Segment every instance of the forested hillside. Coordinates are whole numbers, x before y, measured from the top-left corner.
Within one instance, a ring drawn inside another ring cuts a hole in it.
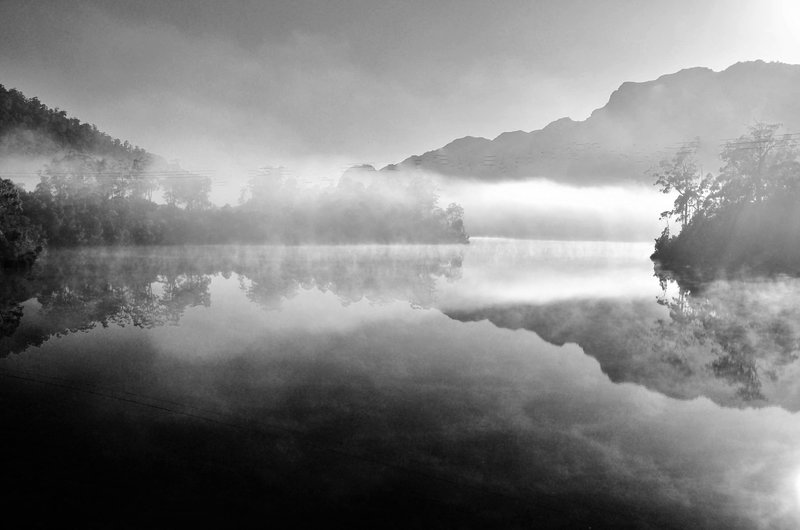
[[[98,129],[95,125],[83,122],[74,117],[69,117],[64,110],[50,108],[35,97],[27,98],[18,90],[6,88],[0,84],[0,157],[15,156],[52,156],[62,152],[75,151],[120,161],[127,161],[131,164],[144,168],[148,164],[155,162],[157,158],[140,148],[114,138]]]
[[[112,137],[58,109],[50,109],[35,98],[27,98],[18,91],[0,86],[0,161],[27,160],[37,164],[35,189],[27,190],[9,178],[0,178],[0,262],[6,265],[30,263],[45,246],[211,243],[235,242],[293,244],[324,243],[467,242],[462,209],[456,205],[440,209],[434,187],[423,177],[408,180],[376,179],[367,185],[345,179],[337,187],[300,189],[295,181],[276,170],[257,173],[243,192],[241,205],[218,207],[210,202],[211,178],[184,170],[125,141]],[[4,176],[17,177],[19,172],[9,172]]]

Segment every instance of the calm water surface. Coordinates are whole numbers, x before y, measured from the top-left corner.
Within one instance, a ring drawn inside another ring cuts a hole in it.
[[[654,278],[648,244],[475,239],[469,246],[257,247],[134,248],[52,252],[29,275],[3,275],[0,290],[0,379],[4,432],[2,451],[7,503],[34,524],[52,518],[100,526],[249,525],[262,527],[288,517],[298,525],[410,527],[793,528],[800,524],[800,392],[797,357],[800,335],[799,282],[790,279],[719,282],[692,296]]]

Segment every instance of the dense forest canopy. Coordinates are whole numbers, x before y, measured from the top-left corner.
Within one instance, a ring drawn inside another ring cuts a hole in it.
[[[21,190],[9,180],[0,179],[0,264],[27,263],[32,263],[36,256],[41,250],[41,237],[40,230],[32,225],[29,218],[23,214]]]
[[[0,179],[0,259],[5,265],[30,262],[44,246],[212,243],[236,242],[297,244],[302,243],[430,243],[443,242],[464,243],[468,240],[463,223],[463,209],[453,203],[444,210],[437,205],[438,198],[432,183],[421,175],[400,178],[384,175],[361,182],[343,177],[339,185],[326,188],[302,188],[279,168],[268,168],[255,175],[243,192],[240,205],[217,207],[210,202],[211,181],[208,176],[189,172],[125,141],[115,139],[89,124],[67,116],[65,111],[49,108],[36,98],[28,98],[18,91],[0,86],[0,160],[12,157],[42,160],[35,189],[27,191],[9,179]]]
[[[700,279],[708,279],[721,272],[728,273],[747,269],[755,272],[800,274],[800,148],[795,134],[779,134],[780,125],[763,123],[752,126],[747,134],[725,143],[720,154],[722,165],[717,175],[705,174],[699,169],[691,147],[682,150],[670,160],[663,161],[655,173],[656,181],[664,193],[676,193],[673,209],[662,213],[662,217],[675,220],[681,225],[681,232],[676,236],[670,235],[669,225],[657,240],[653,258],[666,270]]]
[[[17,155],[52,155],[60,151],[75,151],[113,159],[118,161],[127,160],[144,166],[154,157],[140,148],[114,138],[98,130],[96,126],[68,117],[66,112],[57,108],[52,109],[39,101],[36,97],[28,98],[16,89],[7,89],[0,84],[0,156]]]

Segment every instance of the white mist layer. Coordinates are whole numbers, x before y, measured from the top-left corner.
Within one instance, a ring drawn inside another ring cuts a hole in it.
[[[494,304],[540,304],[583,299],[626,299],[655,298],[660,292],[658,283],[653,277],[653,263],[647,258],[653,249],[650,243],[586,241],[582,242],[538,241],[516,241],[507,239],[475,237],[464,251],[464,266],[458,282],[441,281],[437,284],[439,304],[448,309],[462,309]]]
[[[653,187],[641,185],[590,187],[576,187],[545,180],[509,181],[494,183],[440,180],[441,203],[457,202],[464,207],[467,231],[474,236],[493,236],[538,239],[582,240],[651,241],[661,233],[665,224],[659,220],[660,213],[670,208],[672,197],[660,193]]]

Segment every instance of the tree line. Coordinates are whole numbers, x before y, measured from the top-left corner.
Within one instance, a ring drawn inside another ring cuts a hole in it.
[[[679,275],[703,281],[722,273],[747,270],[760,273],[800,273],[800,167],[797,134],[779,134],[780,125],[759,123],[751,127],[747,134],[724,143],[720,153],[721,167],[716,175],[701,171],[696,158],[697,142],[687,145],[671,159],[662,161],[653,174],[662,192],[676,194],[673,208],[660,214],[662,218],[680,226],[680,233],[672,236],[669,223],[656,242],[653,258],[663,268]]]
[[[74,117],[68,117],[66,111],[56,108],[52,109],[42,103],[35,97],[29,98],[16,89],[7,89],[0,83],[0,156],[21,156],[50,155],[61,150],[65,150],[89,153],[117,160],[138,160],[142,166],[155,157],[126,141],[120,141],[101,131],[94,125],[83,122]]]
[[[468,239],[463,222],[463,209],[455,204],[440,209],[434,185],[422,175],[400,179],[388,175],[365,182],[342,179],[338,185],[325,188],[301,188],[295,179],[278,168],[263,171],[249,181],[237,206],[214,206],[209,199],[211,178],[187,171],[126,142],[115,139],[57,109],[50,109],[35,98],[29,99],[16,90],[7,90],[0,84],[0,156],[16,155],[45,157],[48,161],[38,173],[39,183],[29,192],[7,179],[0,179],[0,262],[6,265],[30,263],[45,246],[247,243],[299,244],[304,243],[466,243]]]

